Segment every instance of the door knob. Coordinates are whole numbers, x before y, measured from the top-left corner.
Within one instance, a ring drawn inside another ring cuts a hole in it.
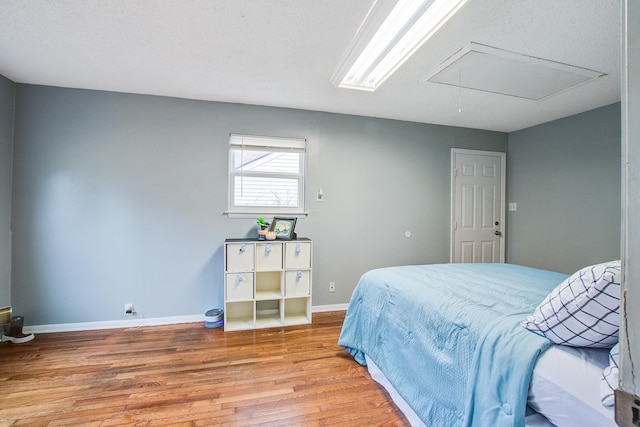
[[[501,231],[497,230],[495,230],[495,235],[500,236],[502,235]]]

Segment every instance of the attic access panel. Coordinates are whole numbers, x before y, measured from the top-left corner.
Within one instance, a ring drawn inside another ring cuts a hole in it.
[[[471,43],[443,62],[434,72],[420,80],[443,84],[533,100],[541,100],[605,75],[604,73],[508,51],[475,43]]]

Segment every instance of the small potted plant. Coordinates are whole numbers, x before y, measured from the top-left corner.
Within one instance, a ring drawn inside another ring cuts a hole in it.
[[[268,232],[268,229],[270,225],[271,224],[264,219],[265,218],[259,217],[256,222],[257,222],[258,228],[258,239],[261,240],[265,240],[265,237]]]

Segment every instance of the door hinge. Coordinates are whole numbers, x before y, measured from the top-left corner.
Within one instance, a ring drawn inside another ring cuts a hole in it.
[[[456,168],[454,168],[453,171],[453,176],[456,177],[457,177],[458,173],[458,169]]]
[[[458,222],[454,221],[453,226],[453,230],[457,230],[457,223]]]

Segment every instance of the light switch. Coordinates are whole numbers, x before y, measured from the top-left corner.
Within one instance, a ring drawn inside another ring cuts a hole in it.
[[[517,203],[509,203],[508,206],[508,210],[513,212],[516,211],[517,211]]]

